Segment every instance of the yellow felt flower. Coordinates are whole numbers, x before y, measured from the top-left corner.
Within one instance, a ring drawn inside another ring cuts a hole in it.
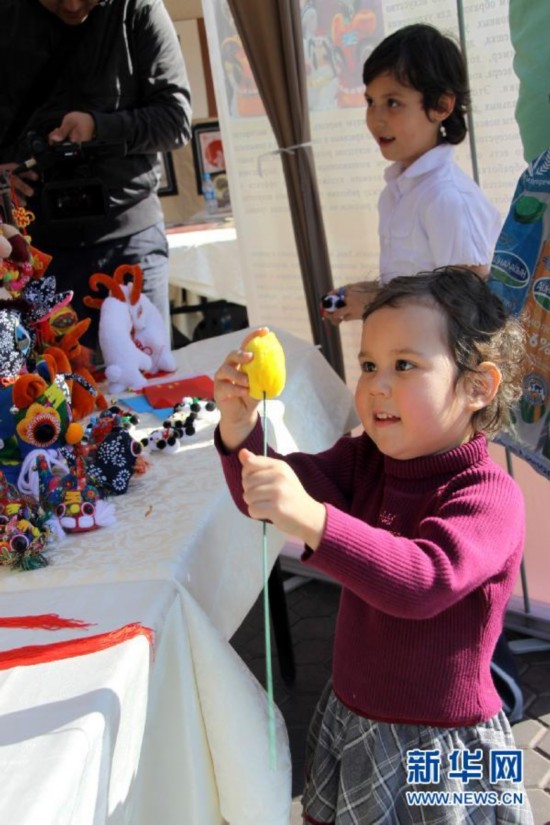
[[[284,351],[274,332],[268,332],[267,334],[256,336],[245,346],[244,350],[253,353],[254,357],[252,361],[242,366],[242,370],[249,376],[249,393],[255,400],[262,400],[264,392],[267,399],[274,398],[282,392],[286,379],[286,371]]]

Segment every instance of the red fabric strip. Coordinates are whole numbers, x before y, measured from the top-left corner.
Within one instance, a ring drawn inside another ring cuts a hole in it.
[[[142,635],[146,637],[152,646],[154,631],[138,623],[133,623],[109,632],[93,636],[44,645],[33,645],[0,652],[0,670],[8,669],[17,666],[25,666],[54,661],[93,653],[121,643],[129,639]]]
[[[75,619],[66,619],[56,614],[39,614],[34,615],[7,617],[0,617],[0,628],[35,628],[50,630],[55,630],[69,628],[80,628],[91,627],[90,623]]]

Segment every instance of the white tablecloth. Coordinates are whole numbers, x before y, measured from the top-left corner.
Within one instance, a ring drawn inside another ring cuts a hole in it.
[[[0,803],[0,821],[23,825],[119,825],[221,825],[288,825],[290,800],[290,762],[285,726],[277,716],[277,769],[269,768],[266,694],[227,642],[261,592],[261,526],[239,514],[229,497],[212,442],[213,428],[209,425],[174,455],[152,454],[150,472],[133,482],[127,494],[115,499],[117,524],[80,537],[71,537],[49,550],[50,567],[22,574],[0,569],[0,768],[4,780]],[[322,449],[355,424],[351,395],[313,346],[279,331],[288,358],[289,378],[281,399],[270,403],[270,440],[278,449]],[[178,352],[178,377],[214,372],[227,351],[240,345],[244,331],[194,344]],[[58,614],[68,626],[57,629],[6,626],[8,618]],[[270,558],[273,562],[285,537],[269,529]]]
[[[243,281],[238,242],[234,224],[231,222],[226,225],[209,227],[181,227],[178,232],[174,229],[168,230],[169,256],[169,285],[180,287],[198,295],[213,299],[223,299],[246,306],[245,290]]]

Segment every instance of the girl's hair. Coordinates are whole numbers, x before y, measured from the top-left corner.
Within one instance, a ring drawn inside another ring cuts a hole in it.
[[[363,315],[364,320],[383,307],[398,307],[409,301],[438,308],[445,316],[449,346],[460,376],[465,373],[476,373],[478,365],[484,361],[491,361],[500,369],[502,379],[495,398],[484,408],[475,412],[472,417],[473,430],[492,435],[510,424],[510,408],[521,396],[523,375],[526,364],[525,339],[524,332],[519,322],[507,313],[503,304],[482,279],[470,270],[451,266],[409,277],[396,277],[382,288],[367,307]]]
[[[402,28],[387,37],[373,50],[364,63],[363,72],[363,81],[366,86],[381,74],[391,73],[401,84],[414,88],[422,94],[424,111],[428,113],[430,109],[441,110],[441,95],[452,93],[455,97],[454,110],[444,122],[446,136],[440,136],[440,141],[457,144],[464,140],[467,132],[466,115],[470,105],[470,95],[465,61],[457,44],[449,37],[442,34],[434,27],[424,24],[414,24]]]

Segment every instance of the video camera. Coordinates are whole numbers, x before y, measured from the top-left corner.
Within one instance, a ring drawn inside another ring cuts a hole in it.
[[[124,146],[113,149],[112,145],[96,141],[81,143],[66,141],[51,144],[44,138],[34,132],[29,132],[26,136],[23,149],[24,155],[29,158],[14,170],[15,175],[32,169],[41,173],[41,206],[44,220],[58,224],[79,221],[95,221],[103,219],[108,214],[108,191],[102,180],[93,176],[90,165],[92,161],[101,156],[124,154]]]

